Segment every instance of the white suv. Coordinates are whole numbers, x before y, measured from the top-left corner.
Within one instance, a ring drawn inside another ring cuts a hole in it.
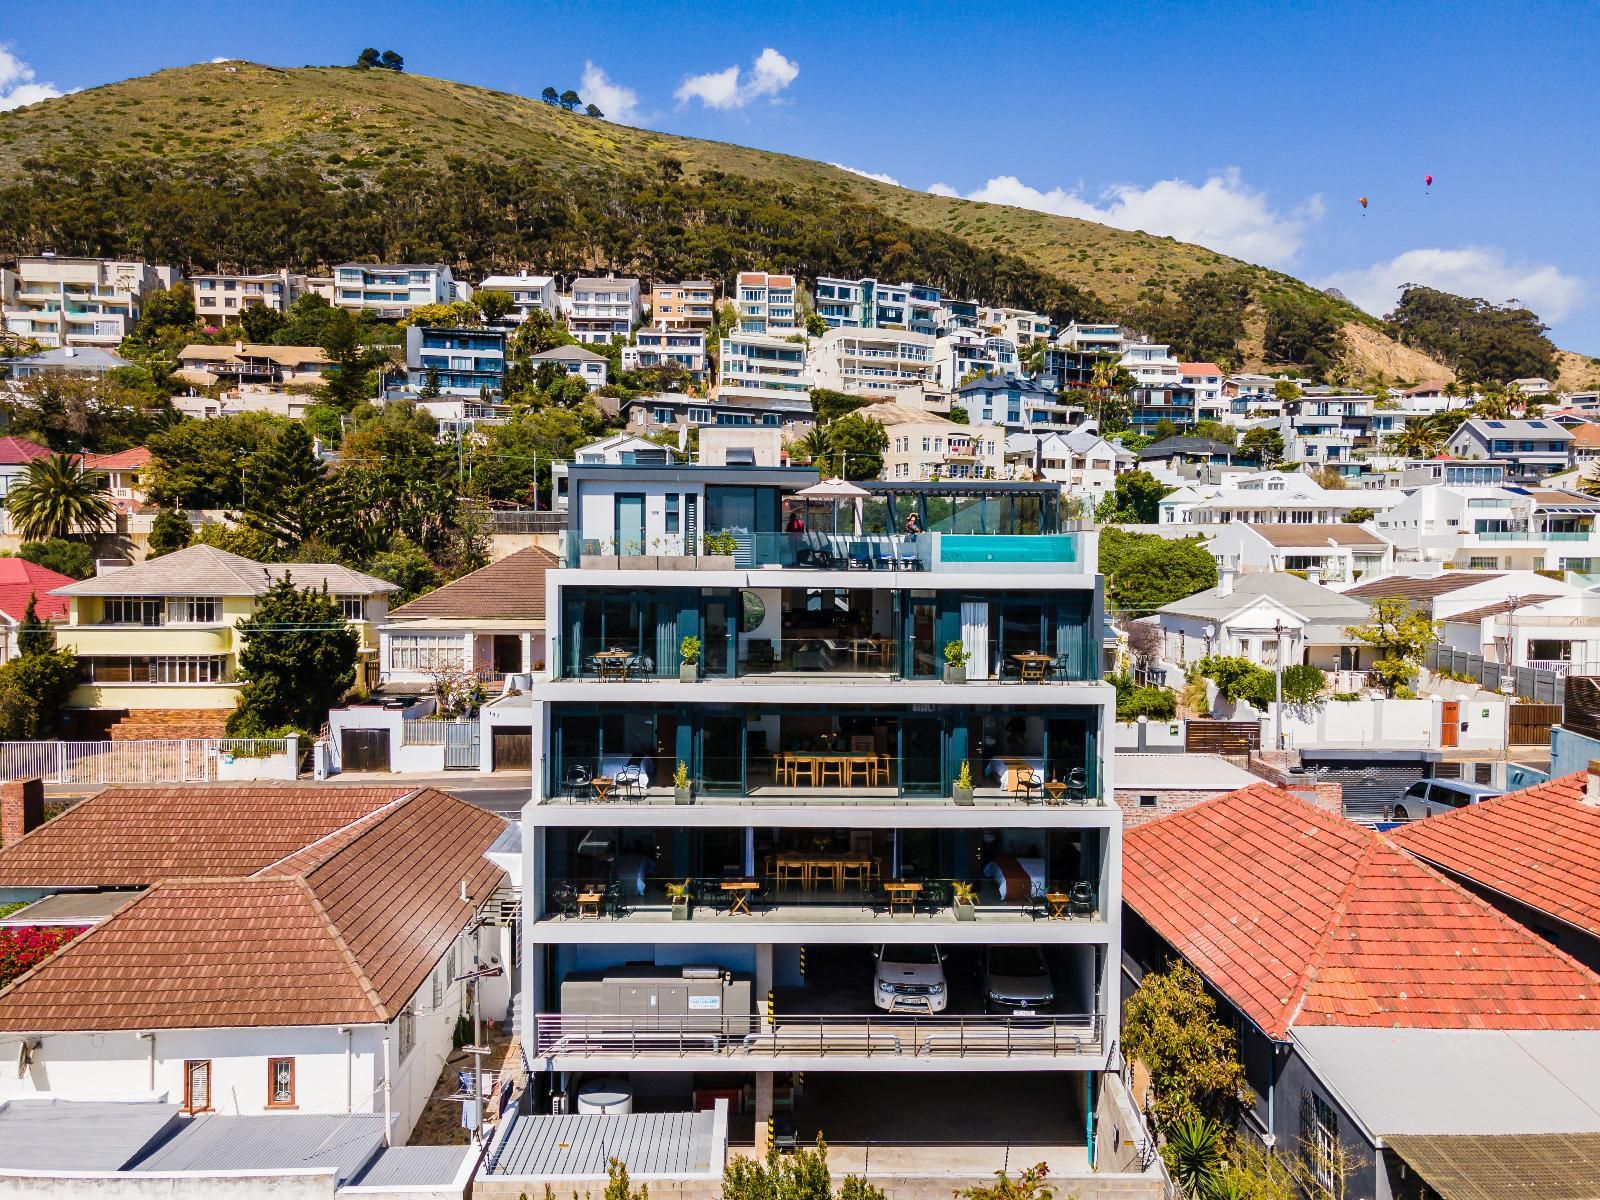
[[[943,967],[944,953],[935,945],[881,945],[873,952],[877,961],[874,979],[874,1001],[877,1008],[889,1012],[941,1013],[948,1003],[948,988]]]

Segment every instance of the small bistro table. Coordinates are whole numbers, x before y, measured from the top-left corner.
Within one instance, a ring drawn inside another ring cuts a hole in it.
[[[600,907],[604,894],[602,890],[586,889],[577,893],[575,898],[578,906],[578,918],[591,917],[597,919],[601,916]]]
[[[915,908],[917,900],[923,890],[923,885],[920,881],[897,880],[888,880],[882,885],[888,896],[889,910],[891,916],[895,914],[899,907],[903,906],[908,915],[915,915]]]
[[[1056,891],[1046,892],[1045,899],[1048,906],[1049,920],[1067,920],[1070,901],[1070,894]]]
[[[753,915],[749,903],[752,896],[761,886],[760,881],[744,879],[730,879],[721,881],[719,889],[729,896],[729,915],[743,914]]]

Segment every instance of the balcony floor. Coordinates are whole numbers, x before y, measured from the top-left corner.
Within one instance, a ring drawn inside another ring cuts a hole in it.
[[[693,806],[857,806],[956,807],[951,797],[932,795],[900,795],[894,788],[854,786],[848,787],[786,787],[774,785],[755,785],[744,795],[694,792]],[[548,797],[541,803],[579,808],[625,809],[643,806],[674,806],[676,794],[672,788],[652,787],[641,796],[618,797],[614,794],[603,802],[592,799],[576,800],[564,795]],[[1027,800],[1002,788],[974,788],[974,807],[1001,808],[1031,807],[1098,808],[1105,806],[1098,800],[1078,801],[1064,800],[1057,804],[1041,799],[1037,793]]]

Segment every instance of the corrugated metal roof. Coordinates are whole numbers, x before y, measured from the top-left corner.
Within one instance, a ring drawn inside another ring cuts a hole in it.
[[[32,926],[92,924],[104,919],[142,894],[142,888],[117,891],[75,892],[57,893],[36,901],[0,920],[0,926]]]
[[[479,1152],[476,1146],[412,1146],[394,1147],[382,1150],[355,1182],[357,1187],[387,1187],[447,1184],[455,1180],[464,1164]]]
[[[1290,1035],[1315,1072],[1367,1131],[1379,1137],[1407,1134],[1535,1134],[1600,1132],[1600,1031],[1516,1031],[1319,1027],[1295,1026]]]
[[[35,1171],[118,1171],[171,1123],[180,1120],[178,1105],[154,1103],[90,1102],[40,1098],[14,1098],[0,1105],[0,1169]]]
[[[1387,1145],[1443,1200],[1594,1200],[1600,1196],[1600,1134],[1565,1135],[1403,1136],[1388,1140]]]
[[[379,1114],[331,1115],[297,1114],[245,1115],[204,1114],[186,1120],[183,1128],[132,1169],[139,1172],[333,1169],[340,1184],[358,1175],[383,1147],[383,1116]]]
[[[713,1113],[641,1113],[626,1115],[571,1114],[556,1116],[539,1115],[518,1117],[489,1174],[519,1177],[576,1176],[606,1176],[609,1159],[616,1158],[625,1163],[632,1177],[705,1173],[721,1169],[712,1165]]]

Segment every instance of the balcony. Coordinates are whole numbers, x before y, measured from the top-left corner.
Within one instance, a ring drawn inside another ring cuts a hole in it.
[[[1080,551],[1081,534],[924,533],[912,536],[814,532],[792,533],[754,533],[739,529],[705,535],[698,544],[692,538],[671,534],[647,541],[581,537],[568,530],[563,534],[562,564],[586,569],[703,571],[766,568],[859,571],[943,571],[988,572],[996,570],[1084,573],[1087,569]]]
[[[767,1021],[756,1015],[685,1014],[680,1016],[539,1014],[536,1019],[536,1054],[546,1058],[614,1059],[715,1057],[738,1061],[750,1058],[822,1059],[861,1058],[939,1060],[979,1057],[1078,1057],[1104,1054],[1104,1021],[1098,1014],[1012,1016],[895,1014],[784,1014]]]

